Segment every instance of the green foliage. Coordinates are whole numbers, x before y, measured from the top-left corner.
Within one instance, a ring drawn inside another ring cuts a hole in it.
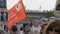
[[[53,16],[53,12],[47,12],[49,13],[45,14],[46,18],[48,18],[52,16]]]

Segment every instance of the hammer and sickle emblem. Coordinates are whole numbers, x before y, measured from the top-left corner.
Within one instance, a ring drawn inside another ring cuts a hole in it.
[[[18,3],[15,7],[18,12],[22,7],[20,3]]]

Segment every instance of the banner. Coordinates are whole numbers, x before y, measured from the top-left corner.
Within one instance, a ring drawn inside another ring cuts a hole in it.
[[[12,25],[15,25],[17,23],[21,22],[24,19],[26,18],[26,13],[25,13],[25,9],[24,8],[22,0],[19,0],[19,1],[17,0],[18,2],[14,4],[11,8],[8,9],[8,23],[7,26],[8,26],[8,29],[11,29]],[[11,0],[13,2],[13,0]],[[8,6],[10,6],[7,4]],[[14,1],[16,1],[14,0]]]

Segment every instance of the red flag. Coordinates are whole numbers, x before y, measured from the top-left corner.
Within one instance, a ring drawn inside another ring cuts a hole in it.
[[[20,1],[9,10],[8,11],[8,24],[7,25],[8,29],[11,29],[12,25],[13,25],[21,21],[26,18],[26,14],[25,11],[22,0],[18,0]]]

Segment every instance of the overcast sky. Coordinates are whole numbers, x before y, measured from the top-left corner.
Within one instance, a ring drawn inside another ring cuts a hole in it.
[[[56,0],[23,0],[24,6],[26,6],[26,9],[33,10],[40,10],[39,8],[41,7],[41,10],[49,10],[53,10],[54,9],[56,4]]]

